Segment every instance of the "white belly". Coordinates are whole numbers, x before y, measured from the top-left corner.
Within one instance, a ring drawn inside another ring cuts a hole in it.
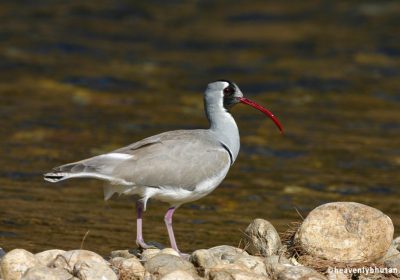
[[[182,204],[193,201],[197,200],[205,196],[211,192],[220,184],[227,174],[230,166],[228,164],[220,173],[201,182],[192,191],[181,188],[165,186],[161,186],[157,188],[145,188],[143,194],[142,194],[144,202],[151,198],[165,202],[166,202],[176,207]]]

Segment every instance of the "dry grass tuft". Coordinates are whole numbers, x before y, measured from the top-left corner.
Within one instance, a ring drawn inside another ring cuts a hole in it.
[[[292,222],[288,225],[288,229],[286,231],[279,233],[281,240],[282,244],[287,248],[285,255],[288,259],[289,258],[295,257],[296,259],[301,256],[305,254],[306,254],[299,244],[296,243],[295,239],[295,235],[302,223],[301,221],[295,221],[297,222]]]

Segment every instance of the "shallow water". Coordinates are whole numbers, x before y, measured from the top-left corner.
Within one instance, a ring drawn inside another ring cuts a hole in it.
[[[141,4],[134,1],[47,1],[1,1],[0,6],[0,154],[0,246],[8,250],[19,246],[35,252],[51,248],[79,248],[84,234],[88,231],[83,247],[106,254],[110,250],[134,247],[135,235],[134,201],[128,197],[103,202],[102,183],[94,180],[73,180],[57,185],[44,182],[41,174],[55,166],[106,152],[157,133],[173,129],[206,127],[207,123],[203,113],[202,92],[208,82],[222,78],[234,80],[247,96],[266,106],[280,118],[286,132],[282,137],[272,122],[257,111],[238,105],[232,111],[240,129],[242,148],[237,161],[220,187],[206,198],[183,206],[175,214],[175,229],[179,245],[186,251],[223,244],[239,245],[241,232],[254,217],[269,219],[281,231],[287,229],[289,223],[300,219],[316,206],[329,201],[356,201],[379,208],[391,217],[399,234],[400,216],[399,195],[400,141],[400,36],[400,3],[383,1],[378,3],[339,3],[335,1],[308,1],[280,3],[273,1],[198,1],[147,1]],[[153,201],[144,215],[144,238],[168,244],[162,217],[168,205]]]

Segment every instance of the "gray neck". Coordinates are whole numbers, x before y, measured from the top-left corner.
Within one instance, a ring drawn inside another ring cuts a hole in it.
[[[222,100],[218,103],[210,102],[209,105],[206,98],[205,100],[205,109],[206,115],[209,121],[210,125],[209,131],[215,136],[217,140],[227,148],[231,154],[232,158],[232,163],[236,160],[240,147],[240,140],[239,131],[235,121],[231,114],[223,107]]]

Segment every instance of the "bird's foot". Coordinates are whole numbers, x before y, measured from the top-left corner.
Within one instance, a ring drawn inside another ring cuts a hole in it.
[[[137,246],[142,249],[145,249],[156,248],[156,247],[150,244],[145,243],[143,239],[137,239],[136,242]]]
[[[189,254],[178,252],[181,258],[186,259],[184,260],[189,260],[191,255]]]

